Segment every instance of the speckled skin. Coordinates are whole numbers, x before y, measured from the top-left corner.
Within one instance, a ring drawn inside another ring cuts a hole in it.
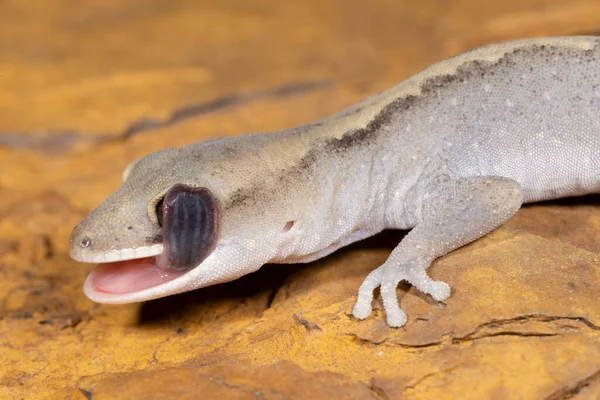
[[[162,253],[161,231],[156,218],[156,204],[170,187],[178,183],[209,188],[219,203],[221,219],[217,247],[201,264],[179,278],[145,290],[119,295],[100,293],[86,287],[87,296],[99,302],[118,303],[147,300],[235,279],[269,263],[307,262],[324,256],[343,246],[389,228],[414,228],[392,252],[387,262],[364,279],[353,314],[362,320],[370,314],[373,290],[380,285],[388,323],[397,328],[407,321],[397,302],[396,285],[404,279],[441,302],[451,294],[448,284],[431,280],[425,272],[433,260],[492,231],[512,216],[526,202],[597,192],[600,185],[600,38],[591,37],[561,37],[515,41],[480,48],[440,62],[393,88],[314,124],[279,132],[201,142],[177,149],[165,149],[139,160],[125,172],[125,184],[78,225],[71,236],[71,256],[78,260],[91,262],[134,258]]]

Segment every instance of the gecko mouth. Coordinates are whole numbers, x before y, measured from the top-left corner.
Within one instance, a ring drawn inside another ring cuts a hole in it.
[[[203,187],[193,187],[182,184],[176,184],[170,188],[156,206],[158,223],[162,230],[162,244],[110,251],[78,258],[77,252],[73,252],[72,257],[89,262],[99,261],[105,263],[92,271],[86,280],[84,290],[87,296],[93,300],[103,302],[118,302],[142,296],[142,291],[160,286],[185,274],[200,265],[212,252],[217,247],[219,212],[216,200],[210,191]],[[89,247],[93,241],[86,237],[78,241],[82,247]],[[156,293],[148,295],[155,297]]]
[[[86,283],[86,289],[107,294],[127,294],[158,286],[170,281],[185,274],[188,270],[164,269],[157,264],[156,257],[143,258],[124,261],[112,262],[100,265],[93,270],[88,276]]]

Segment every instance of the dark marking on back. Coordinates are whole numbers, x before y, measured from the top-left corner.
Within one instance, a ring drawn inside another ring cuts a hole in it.
[[[557,45],[529,45],[528,47],[512,49],[495,61],[470,60],[457,67],[453,74],[433,76],[424,80],[421,85],[420,95],[409,95],[398,98],[385,105],[364,128],[351,129],[342,134],[340,138],[327,138],[317,139],[306,153],[295,165],[278,172],[275,178],[278,184],[284,185],[288,182],[296,182],[313,174],[313,170],[318,168],[319,160],[337,155],[343,158],[345,153],[371,145],[397,133],[387,128],[396,120],[403,118],[407,111],[423,106],[429,102],[442,98],[456,86],[465,84],[474,79],[483,79],[495,76],[507,68],[520,63],[525,59],[534,59],[538,62],[551,63],[554,58],[568,56],[583,62],[595,61],[599,40],[592,51]],[[226,203],[225,207],[248,206],[259,199],[263,200],[270,196],[263,182],[257,181],[246,187],[237,189]],[[362,106],[356,106],[343,117],[350,118],[363,110]],[[529,72],[534,73],[536,68],[531,67]]]
[[[515,57],[533,57],[544,58],[548,63],[552,62],[551,58],[569,53],[574,57],[576,52],[582,62],[591,62],[594,58],[594,50],[582,50],[574,48],[543,44],[541,45],[533,45],[527,48],[517,48],[507,52],[495,62],[491,62],[476,60],[468,61],[458,67],[454,74],[439,75],[427,79],[421,84],[421,95],[410,95],[396,99],[384,107],[364,128],[346,131],[340,138],[328,139],[325,144],[316,144],[324,151],[346,151],[353,147],[366,145],[378,139],[385,130],[384,128],[392,122],[393,117],[418,106],[440,92],[450,89],[454,85],[460,85],[474,78],[485,78],[487,74],[493,76],[496,70],[516,65],[519,61]],[[309,161],[316,159],[312,149],[298,166],[305,169]],[[555,79],[562,79],[556,75]]]
[[[418,100],[417,96],[410,95],[392,102],[385,106],[365,128],[347,131],[340,139],[329,139],[325,146],[329,150],[333,150],[337,151],[344,150],[363,144],[374,138],[379,131],[391,122],[393,116],[398,113],[410,109]]]

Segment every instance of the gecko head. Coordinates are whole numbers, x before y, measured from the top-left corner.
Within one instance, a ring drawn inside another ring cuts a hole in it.
[[[73,231],[70,238],[70,256],[78,261],[102,264],[90,273],[84,286],[85,294],[94,301],[105,303],[125,303],[152,299],[236,278],[235,273],[215,263],[239,256],[239,252],[230,245],[219,243],[223,219],[221,214],[222,202],[214,193],[220,193],[219,183],[205,178],[199,168],[190,172],[190,163],[184,163],[178,149],[166,149],[151,154],[130,165],[124,172],[122,186],[87,216]]]

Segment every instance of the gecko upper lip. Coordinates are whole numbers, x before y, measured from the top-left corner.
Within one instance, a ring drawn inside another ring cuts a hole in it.
[[[112,250],[97,252],[87,252],[71,251],[70,256],[77,261],[91,263],[107,263],[116,262],[139,259],[148,257],[157,256],[163,252],[163,244],[155,244],[148,246],[143,246],[135,248]]]

